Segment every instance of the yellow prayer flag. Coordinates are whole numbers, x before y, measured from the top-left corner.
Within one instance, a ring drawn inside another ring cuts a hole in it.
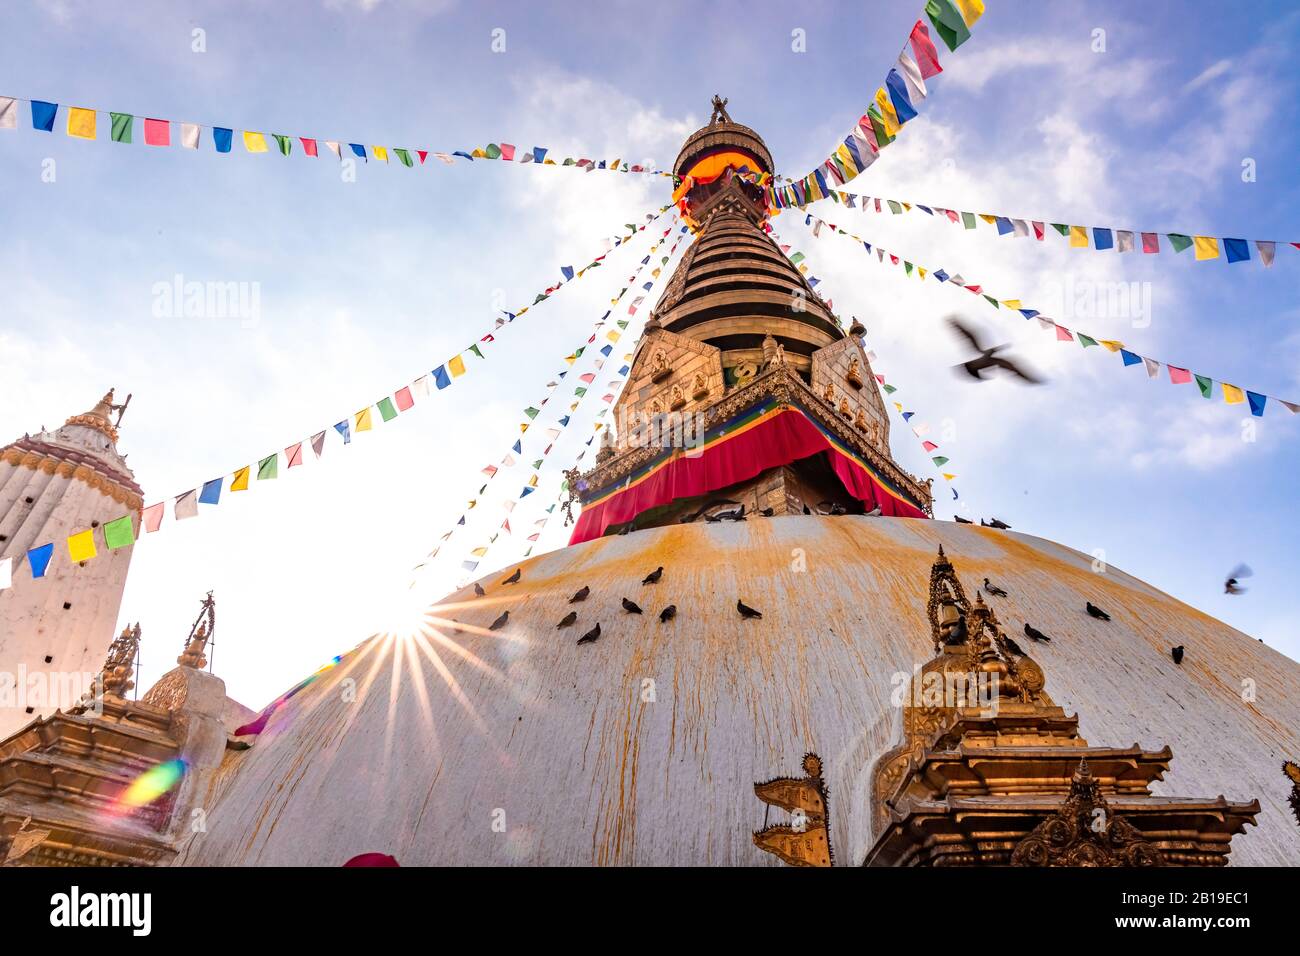
[[[983,14],[985,9],[984,4],[981,0],[954,0],[955,5],[957,6],[967,27],[973,26],[980,18]]]
[[[372,154],[376,160],[388,161],[388,156],[386,147],[378,146],[372,146]]]
[[[1071,247],[1082,248],[1088,248],[1088,240],[1086,227],[1072,225],[1070,228],[1070,243]]]
[[[1123,348],[1123,343],[1115,340],[1100,340],[1100,343],[1112,352],[1116,352]]]
[[[530,423],[520,423],[521,434],[526,433]]]
[[[900,412],[904,411],[903,410],[903,406],[900,403],[896,402],[895,401],[894,405],[896,409]]]
[[[524,314],[529,310],[530,306],[526,306],[518,311],[516,314],[516,317],[520,316]]]
[[[246,151],[251,153],[264,152],[268,152],[268,147],[263,133],[251,131],[243,131],[243,139]]]
[[[88,529],[67,538],[67,544],[70,559],[75,563],[95,558],[97,553],[93,535],[93,529]]]
[[[571,354],[565,358],[566,363],[571,366],[576,362],[576,355]]]
[[[232,481],[229,487],[230,492],[244,491],[248,489],[251,466],[244,466],[236,471],[233,475]]]
[[[481,547],[473,550],[471,554],[476,557],[480,557],[484,556],[487,552],[487,547]]]
[[[486,152],[481,148],[476,148],[470,152],[473,158],[486,158]]]
[[[537,487],[539,482],[538,475],[534,474],[530,479],[528,483],[530,487]]]
[[[617,342],[621,335],[617,332],[612,330],[607,333],[607,337],[610,342]]]
[[[1238,387],[1224,382],[1220,382],[1225,402],[1228,404],[1237,404],[1242,403],[1246,400],[1243,391]]]
[[[1002,304],[1004,307],[1018,310],[1022,309],[1022,305],[1021,300],[1015,299],[1010,300],[1003,300]]]
[[[458,377],[466,373],[466,369],[465,364],[462,356],[459,354],[448,361],[448,369],[453,377]]]
[[[75,137],[94,140],[96,136],[96,113],[93,109],[75,108],[70,108],[67,121],[67,135]]]
[[[354,432],[360,432],[372,429],[371,409],[368,405],[368,407],[356,413],[354,417]]]
[[[875,101],[879,108],[886,134],[891,137],[895,135],[901,124],[885,89],[881,86],[875,94]]]
[[[924,279],[927,273],[926,269],[922,267],[918,267],[919,275],[921,279]]]
[[[1195,236],[1193,240],[1194,242],[1195,258],[1198,260],[1204,260],[1215,259],[1219,257],[1219,250],[1217,238],[1206,236]]]
[[[950,481],[957,477],[955,474],[949,473],[942,473],[945,480]]]
[[[984,220],[987,224],[996,224],[997,216],[989,214],[978,214],[980,218]]]

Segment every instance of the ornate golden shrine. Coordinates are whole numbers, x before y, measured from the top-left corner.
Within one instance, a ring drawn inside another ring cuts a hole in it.
[[[804,778],[782,777],[754,785],[755,795],[770,807],[775,806],[792,814],[792,824],[769,824],[752,835],[755,845],[793,866],[828,867],[833,864],[833,853],[830,842],[828,824],[828,794],[822,778],[822,760],[814,753],[807,753],[803,759]]]
[[[1034,865],[1039,866],[1226,865],[1231,839],[1259,814],[1260,804],[1154,796],[1148,788],[1169,769],[1172,751],[1093,747],[1078,733],[1078,716],[1068,716],[1046,695],[1043,670],[1004,633],[993,611],[978,597],[970,603],[952,565],[941,550],[931,572],[928,614],[937,654],[915,674],[904,708],[904,740],[878,760],[872,779],[871,808],[876,841],[863,863],[870,866]]]

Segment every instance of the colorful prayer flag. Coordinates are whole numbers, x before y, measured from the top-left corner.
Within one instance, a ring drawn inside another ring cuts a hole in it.
[[[166,120],[146,118],[144,124],[145,144],[153,146],[170,146],[170,122]]]
[[[67,538],[67,546],[70,560],[75,563],[93,559],[97,554],[93,533],[93,529],[86,529]]]
[[[277,452],[259,461],[258,466],[257,480],[268,480],[277,478],[278,474],[278,465],[279,453]]]
[[[92,140],[96,139],[96,113],[93,109],[75,108],[69,108],[66,131],[69,136]]]
[[[52,557],[54,546],[52,542],[27,551],[27,556],[33,579],[44,577]]]
[[[113,550],[133,544],[135,539],[132,518],[128,515],[103,524],[103,529],[106,547]]]
[[[261,132],[247,131],[243,131],[243,141],[247,152],[252,153],[268,152],[268,147],[264,136]]]

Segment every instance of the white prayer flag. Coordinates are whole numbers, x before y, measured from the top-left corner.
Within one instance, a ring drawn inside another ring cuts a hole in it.
[[[1027,224],[1024,220],[1012,219],[1011,222],[1013,226],[1015,237],[1029,237],[1029,229]]]
[[[317,459],[321,457],[323,453],[323,448],[326,432],[322,431],[311,437],[311,446]]]
[[[927,92],[922,74],[914,60],[904,50],[900,55],[898,62],[899,71],[902,76],[910,98],[914,106],[923,101],[927,97]]]
[[[175,497],[174,514],[175,519],[179,520],[198,516],[198,502],[195,490],[191,490]]]
[[[430,390],[428,375],[422,375],[413,382],[411,387],[413,395],[420,396],[429,396]]]
[[[1275,253],[1275,242],[1271,241],[1256,241],[1256,246],[1261,260],[1265,267],[1272,267]]]
[[[181,122],[181,145],[183,148],[198,149],[200,141],[200,127],[198,124]]]
[[[326,141],[325,143],[327,147],[335,154],[338,159],[342,160],[340,143],[335,141]]]
[[[4,590],[12,587],[12,558],[0,559],[0,590]]]
[[[1150,358],[1143,357],[1143,361],[1145,365],[1148,374],[1150,378],[1154,378],[1158,377],[1160,366],[1160,362]]]
[[[5,128],[12,129],[17,127],[17,102],[14,98],[8,97],[0,97],[0,128]]]
[[[1135,251],[1134,233],[1131,231],[1121,230],[1117,230],[1117,252],[1122,253]]]

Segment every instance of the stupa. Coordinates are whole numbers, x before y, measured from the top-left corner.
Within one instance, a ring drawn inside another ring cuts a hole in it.
[[[856,327],[846,330],[769,238],[758,183],[774,169],[766,144],[716,100],[712,122],[688,138],[674,168],[683,183],[676,197],[698,234],[653,314],[619,405],[619,435],[571,485],[580,514],[570,546],[523,561],[449,595],[406,632],[374,635],[304,679],[227,734],[225,752],[173,804],[174,820],[201,807],[206,825],[200,833],[154,826],[172,840],[155,858],[178,865],[341,865],[353,859],[394,859],[402,865],[1247,865],[1296,863],[1300,845],[1282,762],[1300,751],[1300,664],[1112,566],[1099,573],[1090,555],[1026,534],[931,519],[929,488],[892,461],[886,414]],[[1051,641],[1020,648],[1026,623]],[[981,595],[976,582],[994,579],[1005,595]],[[1087,615],[1088,601],[1110,611],[1109,622]]]

